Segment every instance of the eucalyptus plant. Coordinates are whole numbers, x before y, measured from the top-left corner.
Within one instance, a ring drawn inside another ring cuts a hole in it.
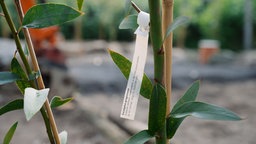
[[[161,0],[148,0],[150,19],[150,36],[153,49],[154,63],[154,76],[153,83],[144,73],[140,91],[140,95],[149,100],[148,129],[140,131],[124,143],[127,144],[142,144],[155,137],[155,144],[165,144],[169,143],[169,140],[173,138],[178,128],[186,117],[191,116],[198,118],[212,120],[220,120],[237,121],[242,119],[237,114],[227,109],[214,105],[202,102],[196,101],[200,83],[199,81],[194,82],[181,98],[176,103],[171,109],[170,102],[171,104],[171,61],[172,39],[172,34],[173,30],[184,23],[188,22],[188,18],[184,17],[179,17],[172,21],[173,13],[172,15],[173,7],[173,0],[163,0],[161,6]],[[126,58],[120,54],[111,50],[109,50],[111,57],[122,73],[128,79],[132,63]],[[133,29],[137,27],[136,20],[137,15],[127,15],[121,23],[119,28],[124,29],[132,28]],[[126,10],[129,10],[130,4],[130,0],[126,0]],[[135,9],[138,11],[138,9],[135,5]]]
[[[19,109],[23,109],[27,120],[29,121],[34,115],[40,111],[44,121],[49,140],[51,144],[65,144],[67,141],[67,132],[65,131],[59,133],[55,121],[52,111],[52,107],[53,108],[60,106],[72,100],[72,98],[63,99],[58,96],[54,96],[49,103],[48,97],[49,89],[45,87],[40,70],[31,39],[29,33],[28,28],[43,28],[64,23],[74,19],[84,14],[80,11],[83,4],[83,0],[77,0],[77,8],[73,8],[63,4],[51,3],[39,4],[34,6],[30,8],[26,14],[24,15],[21,5],[21,0],[14,0],[13,4],[16,6],[16,11],[19,16],[20,22],[19,26],[17,29],[14,23],[14,20],[11,16],[11,14],[6,5],[6,1],[0,0],[0,4],[2,9],[1,18],[5,19],[10,29],[14,39],[17,48],[15,53],[12,59],[10,67],[10,71],[0,72],[0,84],[2,85],[10,83],[15,83],[20,91],[22,96],[18,99],[14,99],[14,100],[0,107],[0,116],[6,113]],[[9,130],[3,139],[3,144],[9,144],[17,127],[18,123],[17,121]],[[26,42],[26,46],[23,46],[19,35],[22,31],[24,35]],[[21,58],[21,61],[17,60]],[[31,60],[31,65],[29,61],[29,60]]]

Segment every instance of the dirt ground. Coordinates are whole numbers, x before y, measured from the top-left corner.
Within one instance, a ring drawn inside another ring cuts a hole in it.
[[[207,144],[255,144],[256,124],[256,107],[255,105],[256,101],[255,96],[256,80],[251,80],[249,81],[244,81],[233,83],[218,84],[214,83],[203,82],[199,94],[199,100],[215,104],[226,107],[234,111],[244,118],[244,120],[236,122],[207,121],[193,118],[186,119],[178,131],[172,142],[174,144],[186,144],[190,143]],[[111,144],[115,141],[105,134],[107,133],[102,133],[100,129],[87,117],[88,115],[81,107],[78,103],[74,101],[72,108],[54,111],[57,123],[59,127],[59,131],[66,130],[68,131],[68,142],[72,144]],[[19,120],[19,125],[12,141],[13,144],[26,144],[24,143],[41,144],[48,143],[41,117],[39,114],[29,122],[25,120],[23,111],[15,111],[0,117],[0,121],[1,125],[0,130],[0,135],[3,136],[5,131],[15,122]],[[118,119],[122,99],[120,94],[108,95],[102,93],[100,94],[94,94],[83,97],[79,99],[97,106],[102,110]],[[141,98],[140,99],[136,116],[136,120],[146,124],[148,103],[145,99]],[[175,99],[183,93],[183,90],[175,90],[173,96]],[[123,122],[128,120],[122,120]]]
[[[135,121],[124,120],[119,117],[126,82],[122,75],[109,70],[116,69],[114,64],[104,65],[104,62],[108,64],[111,60],[101,60],[101,55],[97,55],[89,56],[85,59],[81,53],[87,53],[91,55],[96,51],[89,52],[83,49],[76,49],[71,52],[67,52],[70,49],[65,49],[68,55],[69,59],[67,64],[70,69],[69,73],[75,80],[78,84],[78,88],[73,91],[74,101],[70,104],[59,109],[55,109],[54,113],[58,127],[60,132],[64,130],[68,131],[68,144],[120,144],[128,138],[130,134],[146,128],[147,126],[148,101],[140,97],[136,115]],[[236,122],[218,121],[210,121],[202,120],[190,117],[186,119],[173,139],[171,144],[187,144],[191,143],[202,144],[255,144],[256,128],[256,93],[256,78],[243,78],[245,79],[230,81],[213,81],[205,79],[201,81],[201,86],[197,100],[211,103],[231,109],[243,118],[244,120]],[[25,119],[23,111],[19,110],[8,113],[0,117],[0,142],[5,133],[11,125],[17,121],[19,122],[12,144],[49,144],[45,130],[40,114],[38,114],[28,122]],[[0,106],[13,99],[21,96],[13,84],[0,86]],[[182,84],[182,87],[176,87],[173,91],[173,104],[184,92],[190,82]],[[120,47],[120,44],[112,43],[108,47]],[[100,53],[105,53],[105,50],[99,49],[95,52]],[[99,70],[106,74],[103,78],[101,73],[97,72]],[[99,43],[100,47],[107,47],[103,44]],[[180,55],[175,55],[178,60]],[[99,79],[99,81],[93,81],[93,79]],[[127,125],[131,128],[127,130]],[[90,68],[92,72],[88,72]],[[85,67],[85,69],[80,68]]]
[[[255,79],[250,81],[243,81],[235,83],[228,83],[222,84],[216,83],[202,82],[200,91],[199,92],[198,100],[222,106],[230,109],[234,111],[244,118],[244,120],[237,122],[210,121],[193,118],[187,118],[181,126],[174,138],[172,142],[175,144],[186,144],[190,143],[207,144],[253,144],[256,142],[254,137],[256,133],[256,118],[254,114],[256,112],[255,99],[255,89],[256,83]],[[102,109],[112,109],[109,112],[117,118],[120,112],[121,98],[113,97],[107,97],[103,95],[98,95],[96,96],[88,97],[84,98],[89,101],[93,101],[98,102]],[[141,98],[138,107],[139,105],[135,119],[146,124],[148,103],[145,99]],[[173,95],[174,101],[183,94],[184,90],[174,90]],[[113,105],[118,105],[116,106],[120,108],[113,107]],[[107,105],[104,103],[108,100]],[[108,106],[111,105],[111,108]],[[122,121],[125,122],[126,120]]]

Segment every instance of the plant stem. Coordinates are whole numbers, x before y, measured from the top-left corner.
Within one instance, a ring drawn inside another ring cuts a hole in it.
[[[42,116],[44,121],[48,137],[51,144],[55,144],[55,142],[52,132],[51,126],[49,120],[49,119],[46,112],[44,107],[43,106],[40,110]]]
[[[164,62],[164,50],[162,46],[162,37],[161,20],[161,16],[160,1],[158,0],[149,0],[150,21],[150,31],[151,41],[153,46],[154,56],[154,80],[159,83],[164,84]]]
[[[33,46],[31,38],[29,32],[27,28],[25,28],[23,29],[26,40],[30,54],[31,59],[33,67],[35,71],[40,71],[40,69],[35,52]],[[45,103],[44,102],[44,107],[46,111],[47,112],[51,127],[55,140],[57,144],[60,144],[60,138],[59,138],[57,126],[51,109],[48,99],[47,99]],[[24,16],[21,5],[20,0],[15,0],[15,1],[19,15],[21,21],[22,20]],[[42,76],[41,74],[37,79],[38,87],[40,89],[45,89],[45,87]],[[46,131],[49,132],[49,130]],[[51,141],[50,137],[49,138]]]
[[[163,86],[165,86],[164,73],[165,66],[164,63],[164,50],[162,46],[162,41],[161,14],[161,7],[160,0],[149,0],[148,3],[149,1],[150,20],[150,32],[151,40],[153,48],[154,56],[154,79],[156,83],[160,83]],[[166,124],[164,124],[163,128],[156,132],[156,144],[166,144],[167,140],[166,131]]]

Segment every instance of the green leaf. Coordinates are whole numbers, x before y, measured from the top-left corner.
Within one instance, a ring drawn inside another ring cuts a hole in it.
[[[67,103],[71,101],[72,99],[73,101],[73,98],[69,98],[63,99],[62,98],[58,96],[54,96],[51,101],[50,104],[51,108],[53,108],[58,107]]]
[[[199,81],[195,81],[189,88],[185,93],[177,102],[174,106],[172,110],[172,112],[176,110],[182,105],[187,102],[194,101],[195,101],[198,94],[199,87],[200,83]],[[178,128],[185,118],[178,118],[168,117],[167,120],[167,127],[166,125],[167,131],[167,138],[171,139],[175,134]]]
[[[10,142],[14,134],[18,124],[18,122],[14,123],[8,131],[4,138],[3,144],[10,144]]]
[[[29,56],[29,52],[27,44],[26,44],[24,48],[24,52],[25,56]]]
[[[148,127],[149,131],[152,135],[164,126],[165,121],[166,109],[166,94],[165,90],[161,85],[157,83],[154,87],[152,93],[150,100],[149,117]]]
[[[39,4],[34,6],[29,9],[24,17],[22,24],[23,27],[26,28],[42,28],[61,24],[69,21],[76,18],[81,15],[84,14],[68,6],[62,4],[58,4],[48,3],[46,4]]]
[[[31,88],[27,88],[25,89],[24,98],[24,111],[27,121],[29,121],[41,108],[45,102],[47,98],[49,91],[49,89],[35,90],[37,89]]]
[[[130,10],[131,6],[131,0],[125,0],[125,14],[128,14]]]
[[[137,15],[135,14],[133,15],[129,15],[124,18],[121,22],[119,26],[119,29],[131,29],[135,30],[138,26],[137,21]]]
[[[126,58],[118,53],[111,50],[109,50],[109,53],[114,62],[123,74],[124,75],[126,79],[128,79],[130,72],[131,66],[131,62]],[[153,88],[153,86],[150,79],[144,74],[141,87],[140,92],[141,95],[146,98],[149,99]]]
[[[2,85],[14,82],[21,79],[20,78],[18,75],[17,75],[11,72],[0,72],[0,85]]]
[[[167,138],[170,139],[174,136],[178,128],[181,124],[185,118],[178,118],[168,117],[167,120],[166,124]]]
[[[238,115],[231,111],[225,108],[209,104],[201,102],[189,102],[185,103],[176,110],[171,113],[171,117],[177,118],[181,118],[189,116],[192,116],[198,118],[212,120],[221,120],[234,121],[241,120],[241,119]]]
[[[168,26],[166,33],[163,40],[164,42],[165,40],[170,34],[172,32],[177,28],[182,25],[187,24],[185,23],[189,22],[189,18],[184,16],[179,16],[181,17],[176,18],[173,23]]]
[[[29,82],[26,74],[16,58],[14,57],[12,60],[11,65],[11,69],[12,73],[13,73],[19,76],[21,79],[16,81],[16,85],[17,85],[22,94],[24,94],[24,90],[28,87],[32,87],[31,86]]]
[[[129,140],[124,143],[125,144],[143,144],[155,136],[150,135],[148,130],[144,130],[132,136]]]
[[[194,102],[193,101],[185,103],[176,110],[171,113],[170,117],[167,118],[167,136],[170,140],[173,137],[177,130],[180,125],[184,119],[188,116],[193,116],[197,118],[212,120],[218,120],[237,121],[242,119],[238,116],[238,115],[231,111],[221,107],[213,105],[200,102]]]
[[[77,5],[79,10],[81,10],[83,5],[84,0],[77,0]]]
[[[14,57],[11,62],[11,68],[12,72],[18,75],[23,79],[27,79],[27,76],[23,69],[16,58]]]
[[[177,102],[174,106],[172,110],[173,111],[174,111],[183,104],[190,101],[195,101],[198,94],[199,87],[200,83],[199,81],[195,81],[185,93]]]
[[[174,136],[178,128],[183,121],[187,116],[193,116],[199,118],[213,120],[233,120],[231,121],[237,120],[241,120],[241,118],[234,113],[224,108],[204,103],[200,102],[195,102],[198,93],[199,87],[199,81],[195,81],[192,85],[186,92],[184,95],[174,106],[171,113],[167,119],[167,137],[170,139]]]
[[[13,101],[12,101],[0,108],[0,116],[8,112],[16,110],[23,109],[23,99],[17,99]]]
[[[35,72],[34,70],[32,73],[32,74],[29,75],[29,80],[34,80],[38,78],[41,74],[41,72],[39,71]]]

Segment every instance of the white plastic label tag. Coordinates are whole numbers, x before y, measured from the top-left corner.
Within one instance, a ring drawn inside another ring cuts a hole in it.
[[[136,36],[135,50],[133,58],[132,64],[128,81],[124,97],[121,113],[120,117],[132,120],[134,120],[138,99],[139,98],[141,85],[144,72],[144,68],[145,66],[147,53],[149,32],[149,14],[144,12],[140,12],[138,16],[137,22],[139,26],[135,32]]]
[[[40,90],[37,90],[33,88],[27,88],[25,89],[24,98],[24,112],[27,120],[29,121],[40,109],[43,105],[47,99],[48,94],[50,89],[49,88]]]

